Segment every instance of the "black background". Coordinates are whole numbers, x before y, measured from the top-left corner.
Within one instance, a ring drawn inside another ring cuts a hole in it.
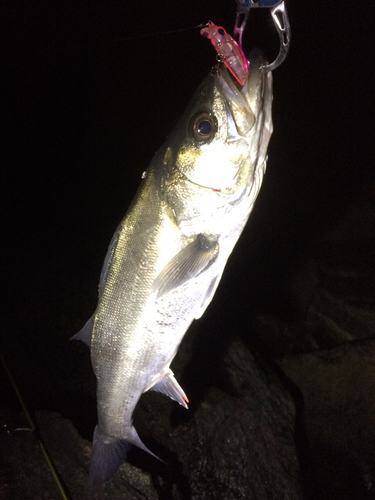
[[[97,279],[108,242],[134,194],[142,172],[177,120],[196,87],[214,62],[214,50],[194,29],[171,33],[163,33],[196,25],[209,19],[231,31],[235,12],[235,2],[109,2],[39,2],[10,4],[2,19],[3,47],[2,54],[3,154],[5,253],[3,262],[6,278],[7,308],[13,318],[23,309],[48,308],[48,301],[59,302],[64,294],[84,292],[86,302],[76,306],[82,311],[82,321],[95,306]],[[292,32],[292,44],[289,58],[274,74],[274,134],[270,145],[268,170],[256,209],[245,235],[224,279],[253,290],[250,296],[273,303],[290,265],[295,264],[299,252],[313,245],[316,234],[333,221],[370,181],[373,171],[372,111],[373,39],[370,29],[371,7],[363,5],[353,9],[353,2],[314,2],[306,3],[290,1],[288,7]],[[277,54],[278,40],[268,11],[252,13],[244,42],[245,50],[259,44],[271,58]],[[59,314],[71,316],[61,303]]]

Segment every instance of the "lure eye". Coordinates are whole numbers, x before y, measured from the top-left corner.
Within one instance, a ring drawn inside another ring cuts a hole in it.
[[[214,136],[216,132],[216,122],[215,117],[205,112],[196,115],[192,118],[191,125],[191,130],[193,138],[199,142],[209,142]]]

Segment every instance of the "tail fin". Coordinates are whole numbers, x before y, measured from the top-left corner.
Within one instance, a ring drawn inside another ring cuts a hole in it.
[[[100,433],[97,425],[94,432],[93,447],[89,476],[88,488],[90,493],[94,493],[97,488],[114,475],[117,470],[126,458],[130,446],[126,441],[114,439]]]
[[[104,483],[114,475],[119,467],[126,459],[130,444],[137,446],[159,460],[161,460],[154,454],[143,444],[134,427],[131,428],[127,437],[128,441],[115,439],[100,432],[97,425],[94,430],[93,445],[89,475],[88,488],[91,495]]]
[[[130,443],[134,445],[143,450],[158,460],[163,461],[158,457],[145,446],[139,437],[134,427],[132,426],[130,430],[129,434],[127,438]]]

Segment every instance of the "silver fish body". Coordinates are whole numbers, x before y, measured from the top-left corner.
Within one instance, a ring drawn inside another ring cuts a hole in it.
[[[259,52],[253,51],[250,56],[250,69],[245,86],[241,89],[224,67],[214,69],[201,84],[176,128],[156,155],[145,173],[137,194],[113,238],[106,256],[100,280],[98,306],[93,316],[75,337],[91,345],[91,361],[97,380],[98,424],[95,431],[89,483],[93,488],[108,479],[125,459],[129,442],[147,451],[132,425],[132,414],[141,394],[150,389],[165,393],[186,407],[187,397],[176,381],[169,367],[191,322],[201,316],[213,297],[228,258],[247,221],[260,188],[266,165],[267,146],[272,132],[271,106],[272,102],[272,75],[264,70],[265,61]]]

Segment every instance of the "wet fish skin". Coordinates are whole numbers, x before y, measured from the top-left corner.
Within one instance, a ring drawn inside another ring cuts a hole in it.
[[[151,453],[143,444],[132,424],[132,413],[142,393],[150,389],[163,392],[187,408],[187,397],[175,379],[169,367],[191,322],[201,316],[213,297],[228,258],[247,221],[260,188],[266,165],[267,145],[272,132],[271,106],[272,98],[272,76],[263,69],[265,61],[259,52],[252,51],[249,74],[243,89],[239,89],[226,69],[222,67],[211,72],[199,87],[186,111],[166,142],[156,154],[144,175],[141,186],[110,244],[101,275],[97,308],[93,316],[74,338],[85,341],[91,348],[92,365],[97,379],[98,424],[95,430],[89,480],[90,488],[94,489],[113,475],[126,456],[130,443]],[[203,123],[202,130],[210,131],[200,141],[199,127]],[[196,124],[197,116],[203,119]]]

